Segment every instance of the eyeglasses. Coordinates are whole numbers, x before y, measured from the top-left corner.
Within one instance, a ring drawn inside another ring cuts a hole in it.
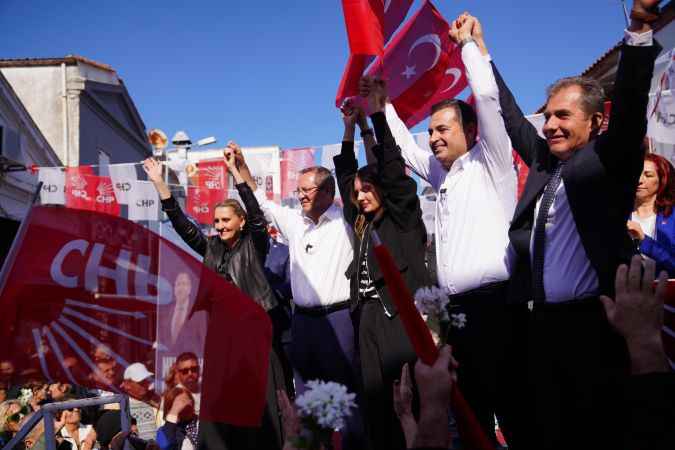
[[[76,410],[79,411],[79,408],[75,407],[71,408],[64,409],[66,410],[64,411],[73,412]]]
[[[308,196],[316,191],[317,191],[321,188],[317,186],[307,189],[303,188],[299,188],[292,192],[297,197],[304,196]]]
[[[189,373],[199,374],[199,366],[191,366],[193,367],[188,367],[180,369],[177,370],[183,375],[187,375]]]

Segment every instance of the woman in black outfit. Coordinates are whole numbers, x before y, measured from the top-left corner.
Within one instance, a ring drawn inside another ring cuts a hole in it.
[[[345,132],[340,155],[334,157],[337,179],[344,206],[344,218],[354,227],[354,261],[348,273],[351,279],[351,298],[354,305],[353,315],[362,369],[364,414],[369,445],[372,449],[406,449],[406,443],[393,404],[393,384],[400,376],[403,363],[414,363],[416,356],[404,329],[388,291],[373,251],[372,232],[376,231],[383,244],[390,250],[411,292],[429,284],[424,258],[427,235],[423,222],[415,181],[406,175],[402,157],[387,124],[383,104],[371,117],[378,143],[372,149],[377,161],[359,169],[354,149],[354,137],[355,123],[360,113],[354,110],[343,109]],[[364,139],[373,132],[367,129],[367,121],[363,118],[359,122]]]
[[[143,167],[159,193],[163,209],[167,214],[176,231],[191,248],[204,257],[204,264],[234,284],[269,313],[277,306],[277,301],[266,279],[263,266],[269,247],[266,221],[257,201],[250,188],[244,181],[238,169],[235,154],[239,148],[232,142],[225,151],[225,162],[236,183],[236,187],[245,206],[245,211],[237,200],[229,199],[214,207],[214,227],[217,235],[207,237],[185,215],[163,179],[161,164],[151,158],[145,160]],[[267,392],[267,402],[261,428],[241,427],[212,423],[200,423],[200,439],[207,441],[209,448],[238,449],[281,449],[283,444],[282,430],[277,408],[276,391],[285,388],[284,375],[278,355],[273,349],[270,355]]]

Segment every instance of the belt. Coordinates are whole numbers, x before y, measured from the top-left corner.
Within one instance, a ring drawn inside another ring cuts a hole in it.
[[[506,297],[506,290],[508,286],[508,281],[501,281],[487,284],[471,290],[456,294],[449,295],[450,304],[460,304],[466,301],[474,302],[480,300],[493,301],[495,296],[499,295]],[[498,300],[502,300],[505,304],[505,298]]]
[[[294,313],[298,313],[311,316],[324,316],[331,313],[341,310],[349,308],[351,304],[351,301],[347,300],[345,301],[339,302],[328,305],[313,306],[309,307],[297,305],[295,305]]]
[[[532,302],[528,302],[528,308],[531,311],[554,312],[558,311],[563,312],[602,312],[604,315],[604,307],[597,296],[593,296],[584,298],[561,302],[544,302],[540,303]]]

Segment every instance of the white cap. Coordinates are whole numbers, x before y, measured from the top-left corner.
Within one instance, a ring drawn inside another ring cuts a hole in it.
[[[149,372],[145,365],[139,362],[130,364],[125,370],[124,373],[124,380],[130,380],[136,382],[140,382],[148,378],[153,376],[153,373]]]

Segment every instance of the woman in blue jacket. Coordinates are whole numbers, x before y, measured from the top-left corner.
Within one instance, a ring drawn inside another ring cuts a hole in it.
[[[657,274],[664,270],[668,272],[670,278],[675,278],[675,219],[672,214],[674,200],[675,174],[672,165],[663,157],[653,154],[646,154],[644,162],[644,166],[636,193],[634,210],[627,225],[629,233],[638,246],[640,253],[656,262]]]

